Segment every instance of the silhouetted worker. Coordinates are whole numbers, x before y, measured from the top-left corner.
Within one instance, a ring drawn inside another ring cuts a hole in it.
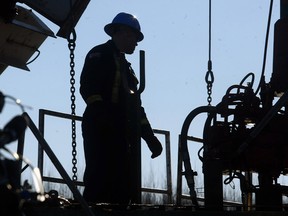
[[[105,203],[128,204],[131,200],[131,190],[134,190],[131,175],[134,175],[135,170],[131,170],[131,163],[135,163],[135,154],[133,160],[134,147],[139,144],[137,140],[143,138],[147,144],[152,153],[152,158],[159,156],[162,151],[162,146],[154,134],[145,113],[144,109],[141,105],[140,96],[137,92],[137,87],[138,81],[129,63],[125,58],[125,54],[132,54],[138,42],[142,41],[144,37],[141,31],[139,22],[133,15],[125,13],[120,13],[113,19],[112,23],[105,25],[104,30],[112,38],[105,43],[92,48],[87,54],[80,81],[80,92],[87,106],[83,115],[82,128],[86,166],[84,177],[84,181],[85,187],[83,195],[87,202]]]

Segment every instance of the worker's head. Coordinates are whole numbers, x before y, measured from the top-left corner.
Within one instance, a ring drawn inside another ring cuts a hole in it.
[[[114,41],[121,52],[124,52],[128,54],[132,54],[133,53],[138,42],[142,41],[144,37],[143,33],[141,31],[140,25],[136,17],[130,14],[124,13],[123,12],[116,15],[116,16],[111,23],[106,25],[104,28],[105,32],[110,36],[111,36]]]

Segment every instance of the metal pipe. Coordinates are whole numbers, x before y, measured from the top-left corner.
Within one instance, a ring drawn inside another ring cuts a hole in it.
[[[192,198],[192,202],[195,206],[197,210],[198,206],[196,191],[195,190],[195,186],[194,177],[196,174],[192,169],[190,161],[190,158],[187,145],[187,140],[189,128],[191,123],[196,116],[201,113],[209,113],[214,112],[216,111],[216,107],[210,106],[202,106],[195,109],[189,113],[184,122],[181,131],[180,139],[181,141],[179,144],[181,145],[182,153],[182,157],[184,165],[185,170],[184,172],[190,192],[191,200]]]
[[[140,50],[140,81],[139,89],[138,91],[140,95],[144,90],[145,88],[145,52],[144,50]]]

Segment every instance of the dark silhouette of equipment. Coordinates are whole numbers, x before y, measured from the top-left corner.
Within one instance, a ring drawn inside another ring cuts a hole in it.
[[[1,158],[0,161],[0,215],[10,215],[21,216],[22,214],[20,206],[20,192],[19,194],[20,188],[20,166],[18,160],[12,160],[5,157],[0,153]],[[5,125],[3,129],[0,129],[0,150],[7,150],[5,146],[6,145],[21,138],[24,134],[27,124],[25,119],[22,115],[17,115]],[[6,94],[5,96],[1,91],[0,94],[0,114],[4,106]]]
[[[24,132],[27,126],[26,120],[25,120],[23,116],[16,116],[9,122],[4,126],[3,130],[0,130],[0,148],[4,146],[4,145],[14,141],[18,140]]]
[[[189,127],[194,118],[201,113],[207,113],[208,115],[204,125],[203,136],[203,146],[199,152],[199,157],[203,164],[204,184],[204,201],[206,209],[215,210],[223,210],[223,184],[229,184],[234,179],[239,179],[242,196],[243,209],[251,209],[252,201],[252,194],[255,194],[255,210],[274,210],[279,211],[283,210],[282,196],[288,194],[288,187],[279,183],[279,176],[288,174],[288,135],[287,131],[288,125],[288,114],[287,110],[288,100],[288,13],[288,0],[281,0],[281,18],[276,22],[274,31],[273,70],[270,82],[266,84],[264,75],[261,76],[261,80],[258,88],[255,92],[252,87],[254,82],[254,73],[249,73],[238,85],[233,85],[228,89],[221,102],[215,106],[205,106],[197,108],[190,113],[186,118],[183,125],[181,133],[181,140],[182,154],[185,170],[185,174],[193,204],[198,208],[197,196],[195,190],[194,177],[196,174],[191,168],[187,145],[187,140]],[[258,183],[255,184],[252,180],[252,174],[258,176]],[[260,92],[258,96],[258,89]]]
[[[1,53],[0,58],[0,74],[5,71],[8,66],[12,66],[18,68],[29,71],[28,65],[36,60],[40,54],[40,50],[38,49],[46,39],[48,37],[56,38],[56,36],[63,38],[68,39],[85,10],[90,0],[51,0],[47,1],[29,0],[23,0],[19,1],[15,0],[1,0],[0,5],[0,26],[1,30],[0,35],[0,41],[1,45],[0,50]],[[60,27],[55,37],[54,32],[33,12],[37,12],[53,23]],[[19,6],[25,4],[25,7]]]

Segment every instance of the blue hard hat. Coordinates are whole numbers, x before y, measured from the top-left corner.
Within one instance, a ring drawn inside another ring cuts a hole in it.
[[[138,42],[142,41],[144,37],[143,33],[141,32],[141,28],[139,23],[136,17],[132,15],[127,13],[122,12],[118,14],[117,14],[110,24],[108,24],[104,27],[104,31],[110,36],[112,36],[114,27],[120,25],[125,25],[130,27],[135,30],[138,34]]]

